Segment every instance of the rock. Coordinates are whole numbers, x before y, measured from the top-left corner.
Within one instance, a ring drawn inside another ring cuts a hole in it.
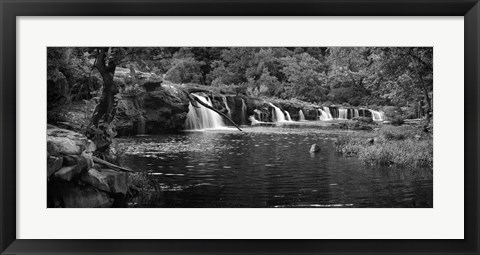
[[[368,140],[368,144],[369,143],[373,145],[375,142],[375,140],[376,139],[372,138]]]
[[[72,166],[77,164],[79,159],[79,156],[75,155],[71,155],[67,156],[64,156],[63,159],[63,165],[66,166]]]
[[[311,148],[310,149],[310,153],[316,153],[320,151],[320,147],[316,144],[312,144]]]
[[[62,180],[66,181],[70,181],[71,180],[77,175],[81,173],[81,170],[75,165],[71,166],[67,166],[63,167],[54,174],[55,177]]]
[[[63,165],[66,166],[71,166],[76,165],[80,163],[82,164],[82,168],[85,164],[86,166],[85,168],[89,169],[93,167],[94,164],[93,159],[93,155],[92,153],[88,153],[84,152],[80,155],[72,155],[64,156],[63,159]]]
[[[69,208],[105,208],[113,206],[114,199],[110,198],[106,193],[98,190],[93,187],[85,186],[79,186],[67,185],[62,191],[62,195],[63,199],[64,207]]]
[[[86,173],[82,174],[81,178],[82,182],[83,182],[103,191],[108,192],[110,191],[110,188],[107,182],[107,177],[95,169],[93,168],[89,170]]]
[[[94,166],[93,157],[93,153],[89,152],[90,153],[85,152],[83,154],[82,152],[82,157],[85,158],[87,165],[87,169],[89,169],[93,167]]]
[[[48,157],[47,158],[47,177],[51,176],[54,173],[58,170],[62,168],[63,162],[63,158],[61,157],[56,157],[50,156]]]
[[[84,172],[88,169],[88,164],[86,159],[82,157],[78,157],[78,161],[77,164],[69,166],[65,166],[56,172],[55,172],[54,176],[59,179],[66,181],[70,181],[71,180],[76,176]]]
[[[89,140],[83,135],[69,130],[57,128],[51,128],[47,130],[47,149],[48,155],[55,156],[62,155],[79,155],[86,149],[89,144]]]
[[[171,130],[183,130],[188,111],[189,101],[185,93],[175,86],[169,85],[162,85],[162,86],[153,91],[149,92],[145,97],[143,106],[145,111],[146,131],[148,133],[156,133]]]
[[[92,153],[96,150],[96,146],[90,139],[89,141],[88,139],[87,144],[85,151],[87,153]]]
[[[107,183],[110,188],[110,192],[115,193],[120,193],[124,195],[128,192],[127,179],[128,175],[124,172],[119,172],[114,170],[108,169],[101,169],[100,173],[105,176]]]

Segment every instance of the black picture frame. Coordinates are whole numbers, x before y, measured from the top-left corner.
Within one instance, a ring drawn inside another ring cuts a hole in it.
[[[479,254],[479,197],[478,152],[479,66],[480,5],[478,0],[420,0],[416,1],[406,0],[301,0],[297,1],[291,0],[236,0],[232,1],[212,0],[163,0],[158,1],[110,0],[89,1],[75,0],[60,1],[52,0],[26,0],[20,1],[0,0],[1,31],[0,66],[1,85],[0,90],[0,131],[1,151],[0,160],[1,172],[0,251],[5,254],[180,254],[373,254]],[[465,202],[465,239],[461,240],[25,240],[16,238],[16,76],[16,16],[161,16],[228,16],[232,15],[251,16],[421,16],[464,16],[465,102]]]

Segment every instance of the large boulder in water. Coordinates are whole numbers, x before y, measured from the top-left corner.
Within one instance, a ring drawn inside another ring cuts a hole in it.
[[[321,149],[319,148],[321,147],[316,144],[312,144],[311,148],[310,149],[310,153],[318,153]]]
[[[185,122],[189,108],[189,100],[186,93],[178,87],[171,85],[163,85],[150,92],[148,92],[143,101],[143,107],[145,111],[146,129],[146,133],[159,133],[163,131],[175,131],[184,129]]]

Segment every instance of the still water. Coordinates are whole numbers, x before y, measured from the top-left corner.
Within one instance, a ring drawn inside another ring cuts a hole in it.
[[[242,207],[247,208],[270,207],[315,207],[319,208],[336,207],[433,207],[432,169],[407,169],[365,166],[362,162],[354,158],[342,156],[336,152],[334,142],[343,133],[324,130],[315,130],[273,127],[245,128],[243,133],[233,130],[223,130],[199,132],[186,132],[182,134],[124,138],[118,140],[125,153],[123,164],[137,171],[149,172],[149,176],[159,187],[155,200],[130,205],[145,207],[210,207]],[[314,154],[308,153],[313,142],[321,146],[321,152]]]

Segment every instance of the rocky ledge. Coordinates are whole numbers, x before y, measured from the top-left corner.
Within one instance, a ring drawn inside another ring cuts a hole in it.
[[[94,163],[95,159],[93,155],[95,148],[94,143],[81,134],[68,130],[48,125],[47,132],[47,183],[48,187],[47,204],[49,208],[56,207],[80,208],[111,207],[122,206],[130,192],[129,187],[129,173],[120,171],[109,169],[103,165]]]

